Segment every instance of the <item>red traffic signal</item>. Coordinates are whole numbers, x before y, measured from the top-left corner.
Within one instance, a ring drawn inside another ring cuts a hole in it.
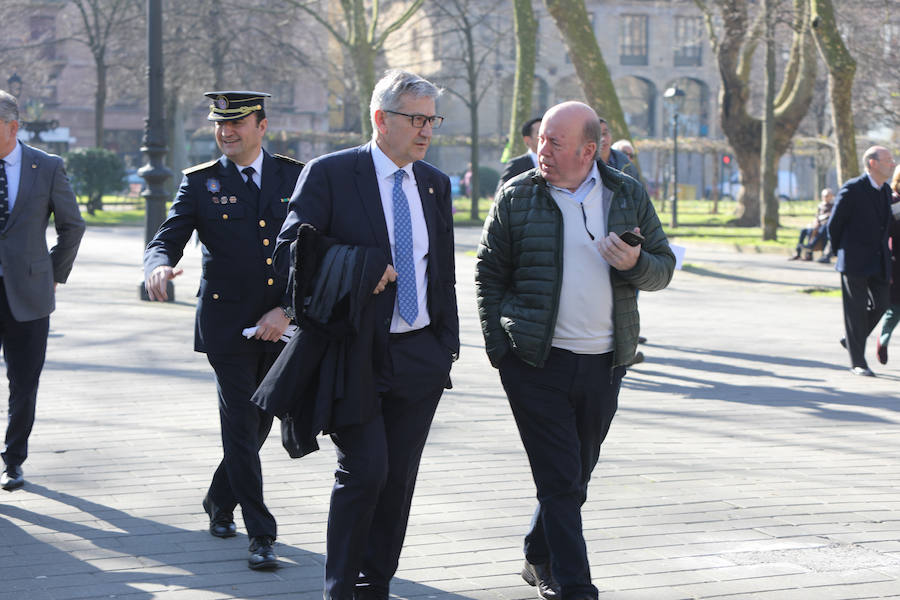
[[[722,163],[725,165],[730,165],[732,160],[731,156],[727,154],[724,154],[722,158]]]

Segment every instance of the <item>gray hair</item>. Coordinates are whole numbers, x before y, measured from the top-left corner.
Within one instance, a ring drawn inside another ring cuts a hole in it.
[[[413,73],[398,69],[392,69],[387,71],[374,87],[370,104],[370,116],[373,128],[373,133],[377,131],[375,120],[375,110],[385,110],[396,111],[400,106],[402,96],[409,95],[418,98],[424,97],[437,99],[443,91],[427,80]]]
[[[595,153],[593,159],[597,161],[600,157],[600,151],[602,132],[601,123],[606,123],[606,121],[598,117],[588,117],[585,121],[583,132],[584,143],[594,142],[596,147]]]
[[[19,119],[19,115],[17,101],[16,97],[1,89],[0,90],[0,120],[5,122],[18,121]]]

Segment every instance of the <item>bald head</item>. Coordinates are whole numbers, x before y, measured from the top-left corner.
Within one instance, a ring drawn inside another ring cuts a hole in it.
[[[599,117],[591,107],[581,102],[570,101],[551,107],[544,115],[539,133],[538,154],[541,174],[551,184],[574,191],[585,179],[590,171],[598,150],[601,134]]]

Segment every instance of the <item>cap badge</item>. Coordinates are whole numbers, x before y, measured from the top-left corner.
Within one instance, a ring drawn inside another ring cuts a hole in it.
[[[228,99],[223,95],[221,95],[216,98],[215,103],[218,109],[226,109],[228,106]]]

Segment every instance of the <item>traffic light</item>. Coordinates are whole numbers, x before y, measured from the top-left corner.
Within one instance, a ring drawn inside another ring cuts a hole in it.
[[[732,157],[728,154],[724,154],[722,157],[722,163],[727,166],[729,166],[730,165],[732,161]]]

